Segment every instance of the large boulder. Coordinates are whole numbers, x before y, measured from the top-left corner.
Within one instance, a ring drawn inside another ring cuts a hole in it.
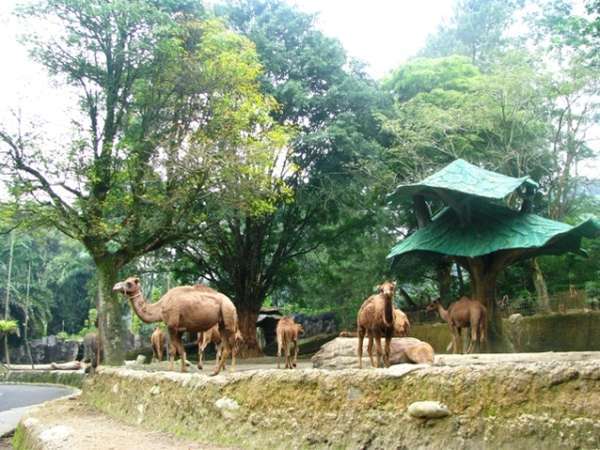
[[[339,369],[356,368],[358,364],[357,359],[357,347],[358,339],[354,337],[339,337],[322,346],[320,350],[312,358],[314,368]],[[415,338],[406,337],[404,338],[393,338],[390,347],[390,362],[392,365],[401,363],[430,364],[434,363],[434,352],[432,347],[427,343]],[[368,339],[365,339],[363,353],[363,365],[370,366],[367,350],[367,345]],[[382,347],[385,341],[382,338]]]

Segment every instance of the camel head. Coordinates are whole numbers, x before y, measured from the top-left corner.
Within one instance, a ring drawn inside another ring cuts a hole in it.
[[[377,289],[378,293],[383,295],[389,297],[393,298],[396,286],[396,282],[395,281],[391,282],[387,281],[376,287],[378,288]]]
[[[440,305],[440,298],[436,298],[438,299],[432,301],[431,303],[426,306],[426,312],[437,311],[438,309],[438,305]]]
[[[139,278],[135,277],[130,277],[125,280],[117,283],[113,287],[113,292],[119,292],[123,294],[128,297],[130,297],[140,292],[141,287]]]

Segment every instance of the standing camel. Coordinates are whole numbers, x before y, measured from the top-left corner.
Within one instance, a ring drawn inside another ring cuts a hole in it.
[[[428,311],[436,310],[442,319],[448,323],[452,336],[452,340],[447,349],[453,348],[453,353],[458,353],[461,336],[462,328],[470,327],[470,343],[467,349],[467,353],[472,353],[477,345],[479,350],[486,339],[487,327],[486,318],[487,316],[486,307],[479,302],[466,297],[461,297],[459,300],[451,304],[446,311],[443,307],[438,299],[429,304],[426,309]]]
[[[139,318],[145,323],[164,322],[168,329],[171,346],[181,355],[181,371],[186,372],[186,353],[181,339],[183,332],[205,332],[217,324],[223,340],[223,349],[213,375],[219,374],[224,365],[226,359],[231,352],[233,361],[235,360],[235,337],[238,326],[238,321],[236,308],[228,297],[207,287],[202,288],[191,286],[183,286],[172,288],[155,303],[151,304],[144,300],[139,279],[135,277],[130,277],[125,280],[114,285],[113,291],[121,293],[127,297]],[[170,352],[170,367],[173,367],[175,352]]]
[[[153,354],[153,358],[160,362],[162,361],[163,353],[165,342],[165,335],[161,328],[157,326],[153,332],[151,336],[151,343]]]
[[[363,339],[367,333],[369,337],[368,352],[372,367],[379,367],[382,353],[385,366],[389,367],[391,339],[394,333],[394,319],[393,306],[392,302],[396,285],[396,282],[384,282],[378,288],[378,294],[372,296],[364,301],[358,313],[357,322],[358,348],[358,356],[359,368],[362,368]],[[377,358],[373,359],[373,339],[375,340]],[[385,336],[385,347],[383,353],[381,346],[381,337]]]
[[[283,348],[285,351],[285,368],[291,369],[297,367],[298,345],[298,335],[304,331],[302,325],[295,323],[292,317],[284,317],[277,322],[276,333],[278,348],[278,353],[277,368],[280,369],[280,363]],[[294,356],[292,361],[290,353],[290,347],[293,346]]]

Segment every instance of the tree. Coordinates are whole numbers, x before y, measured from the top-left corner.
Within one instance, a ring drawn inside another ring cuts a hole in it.
[[[51,148],[31,131],[3,129],[0,134],[4,147],[4,162],[12,181],[12,190],[22,204],[21,210],[39,222],[52,225],[68,236],[82,243],[93,259],[96,269],[100,331],[108,364],[122,363],[124,355],[124,304],[113,295],[112,288],[121,269],[137,257],[182,239],[203,220],[204,205],[208,197],[222,195],[224,200],[237,197],[233,191],[237,187],[249,193],[238,197],[247,198],[261,187],[260,168],[264,153],[280,143],[281,131],[272,125],[268,114],[274,102],[258,90],[259,64],[251,42],[227,30],[221,22],[206,17],[198,3],[190,0],[136,0],[125,2],[46,0],[39,5],[21,10],[24,18],[51,21],[61,25],[52,36],[35,33],[25,38],[34,58],[51,73],[77,90],[82,116],[74,123],[73,138],[58,149]]]
[[[273,181],[280,189],[279,200],[272,211],[259,216],[214,205],[208,214],[209,219],[198,241],[180,249],[189,257],[190,265],[181,269],[201,274],[224,292],[231,295],[239,312],[241,330],[244,336],[244,355],[253,355],[259,352],[255,331],[256,319],[263,301],[276,288],[286,284],[295,260],[317,248],[343,230],[334,226],[342,217],[342,205],[360,191],[362,172],[358,161],[367,155],[374,159],[379,147],[374,138],[378,130],[370,112],[377,99],[376,88],[357,65],[349,61],[338,41],[326,37],[313,26],[314,17],[303,13],[278,0],[245,0],[223,5],[219,10],[235,30],[245,35],[255,43],[264,71],[261,81],[263,92],[273,95],[281,107],[273,112],[273,118],[279,123],[293,126],[296,132],[287,152],[272,161]]]
[[[438,30],[429,36],[421,55],[429,57],[443,57],[453,55],[463,55],[469,58],[470,62],[480,68],[486,68],[509,44],[511,39],[507,37],[507,32],[515,20],[517,13],[524,5],[524,0],[457,0],[454,5],[454,12],[450,21],[439,26]]]

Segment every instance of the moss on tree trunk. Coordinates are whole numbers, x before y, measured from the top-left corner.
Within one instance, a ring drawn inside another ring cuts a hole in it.
[[[118,275],[119,267],[113,260],[98,262],[96,270],[98,286],[98,310],[100,339],[104,350],[104,363],[110,365],[119,365],[123,364],[125,355],[125,342],[126,326],[123,318],[127,307],[125,302],[120,299],[113,293],[112,288],[118,280]]]

